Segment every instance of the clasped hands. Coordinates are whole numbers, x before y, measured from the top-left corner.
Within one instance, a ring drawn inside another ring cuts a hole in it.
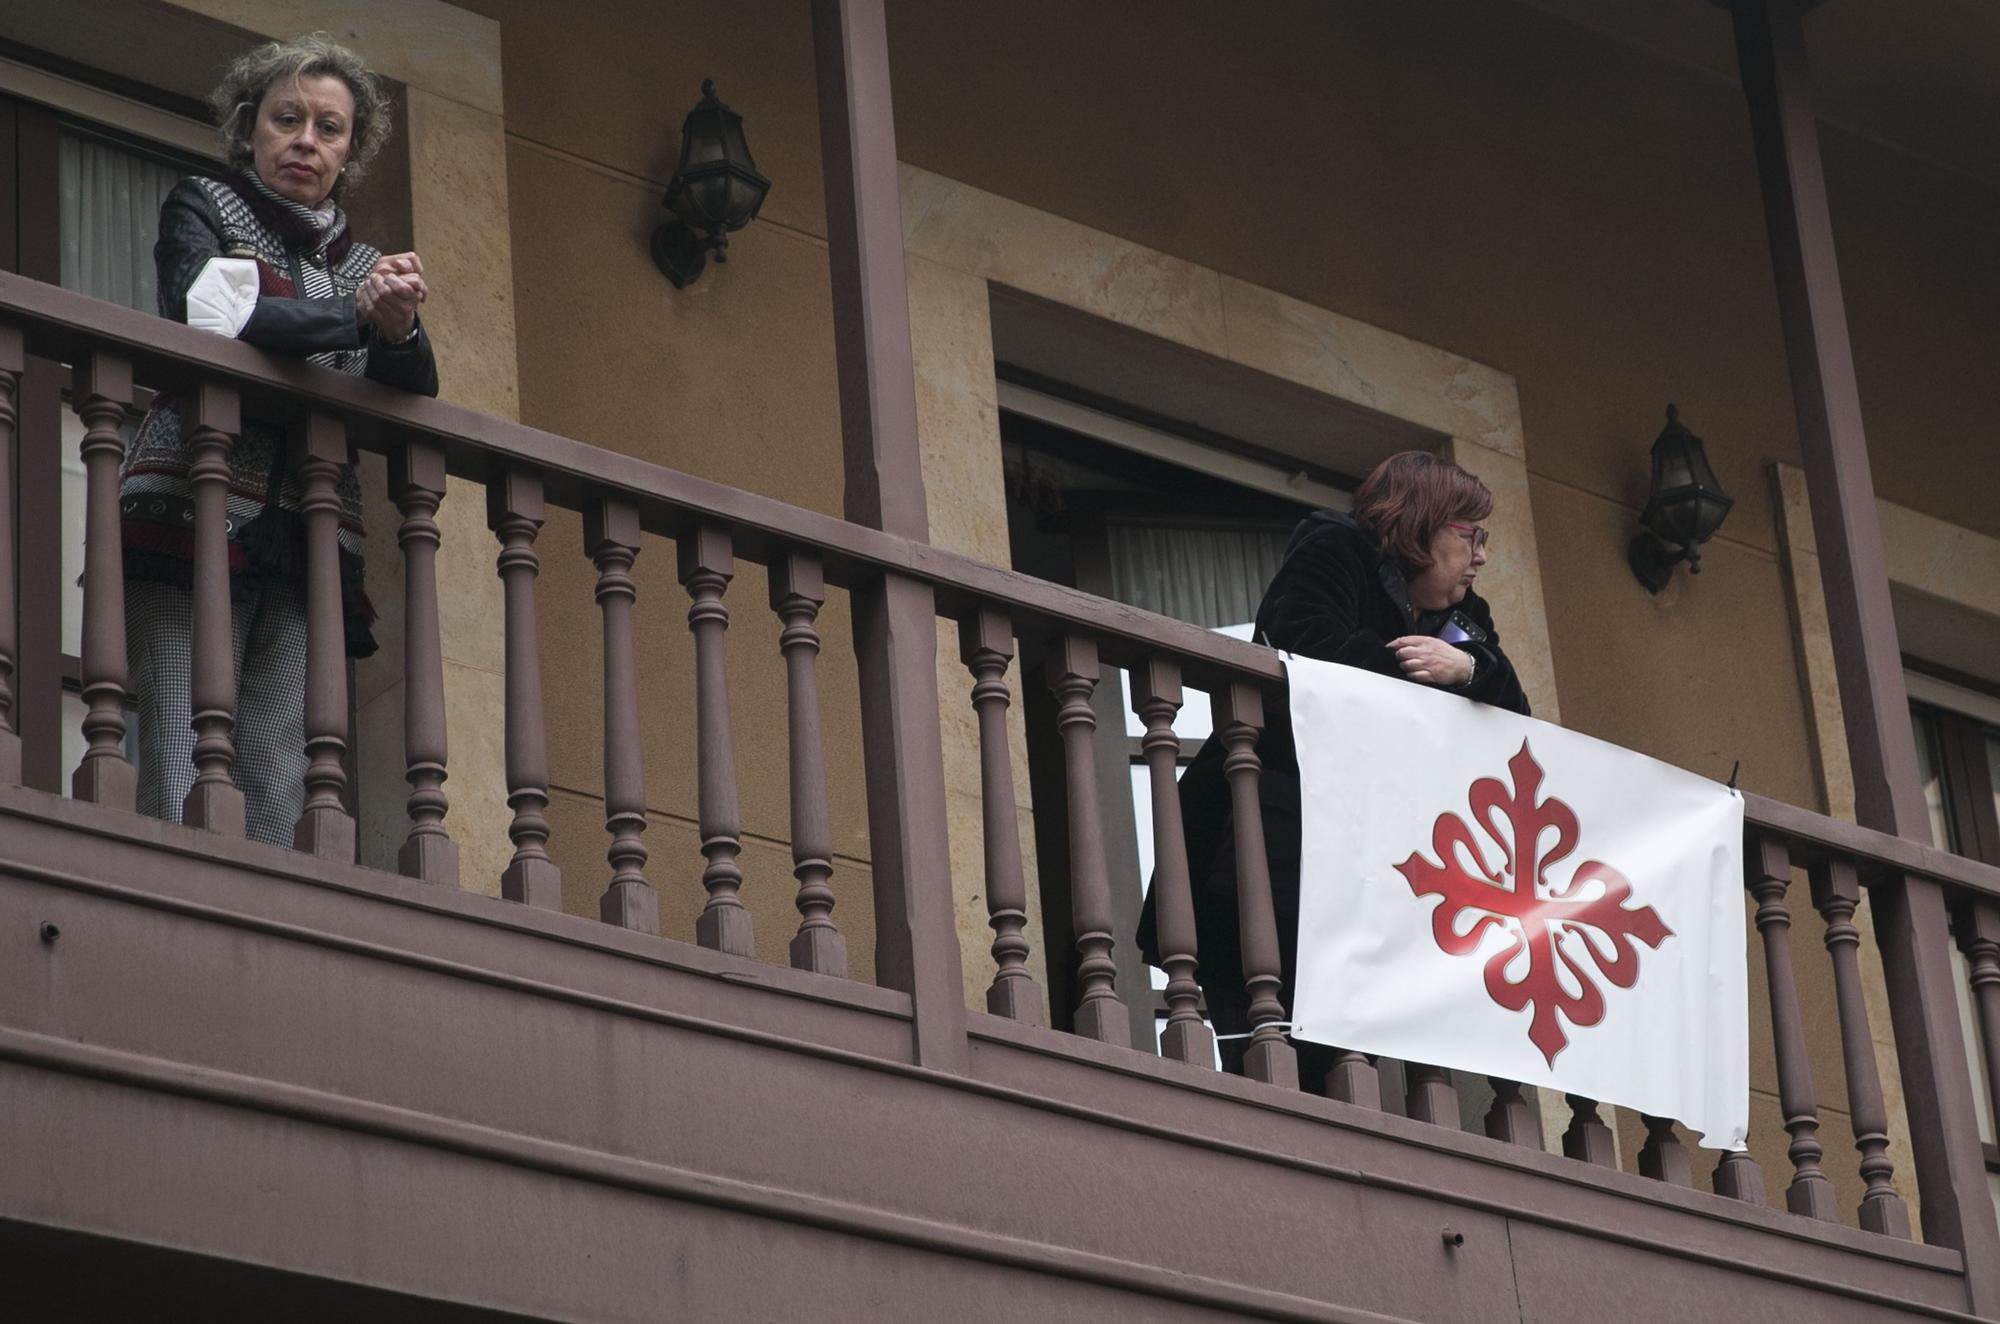
[[[1474,668],[1473,658],[1463,650],[1432,636],[1413,635],[1400,637],[1390,641],[1387,646],[1394,655],[1404,675],[1411,680],[1447,688],[1463,685],[1471,679]]]
[[[393,344],[407,340],[414,330],[418,306],[428,297],[421,259],[413,252],[380,257],[355,293],[357,320],[364,325],[372,325],[383,340]]]

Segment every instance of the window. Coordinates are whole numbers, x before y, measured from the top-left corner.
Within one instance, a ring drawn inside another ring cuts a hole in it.
[[[1287,484],[1288,471],[1104,409],[1003,382],[1001,433],[1013,568],[1202,626],[1247,637],[1257,602],[1277,566],[1290,530],[1309,507]],[[1073,1008],[1066,804],[1062,756],[1041,648],[1024,639],[1018,675],[1029,734],[1029,758],[1052,1013],[1059,1027]],[[1151,869],[1150,791],[1139,743],[1144,729],[1130,709],[1130,686],[1121,670],[1107,669],[1095,692],[1100,803],[1117,933],[1133,933]],[[1115,948],[1118,985],[1133,1013],[1133,1043],[1157,1043],[1165,975],[1144,965],[1129,942]],[[1206,695],[1191,691],[1175,725],[1188,760],[1210,731]],[[1336,487],[1314,484],[1314,494],[1344,507],[1348,499]]]
[[[2000,866],[2000,696],[1969,677],[1946,678],[1913,669],[1906,674],[1919,768],[1934,843],[1969,858]],[[1986,1087],[1986,1055],[1996,1046],[1983,1044],[1971,999],[1967,964],[1955,945],[1952,950],[1958,1007],[1974,1084],[1975,1110],[1996,1208],[2000,1210],[2000,1136]]]

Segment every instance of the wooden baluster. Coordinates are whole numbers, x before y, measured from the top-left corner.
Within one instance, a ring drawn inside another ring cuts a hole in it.
[[[787,674],[790,819],[797,908],[802,918],[789,947],[791,967],[844,978],[848,972],[846,943],[831,915],[837,901],[831,886],[833,838],[829,815],[815,664],[822,644],[815,623],[825,599],[823,567],[816,554],[789,551],[776,559],[769,571],[769,601],[783,625],[779,640]]]
[[[1461,1127],[1459,1100],[1447,1069],[1410,1061],[1407,1065],[1406,1115],[1415,1120],[1428,1122],[1455,1130]]]
[[[682,536],[678,543],[679,580],[691,596],[687,620],[694,640],[696,668],[698,815],[704,866],[701,880],[708,897],[695,927],[700,946],[748,957],[755,957],[752,917],[741,901],[740,826],[732,735],[730,730],[725,645],[728,611],[722,599],[733,573],[733,556],[729,532],[715,526],[701,526]]]
[[[74,367],[71,402],[87,429],[79,447],[86,474],[85,547],[81,668],[87,712],[81,724],[88,745],[71,782],[74,798],[130,811],[136,804],[136,770],[123,753],[128,679],[119,490],[119,472],[124,450],[120,429],[132,396],[131,363],[111,354],[93,353]]]
[[[1536,1149],[1542,1148],[1542,1134],[1538,1109],[1525,1099],[1522,1084],[1500,1077],[1488,1077],[1495,1097],[1484,1119],[1485,1133],[1491,1138]]]
[[[975,680],[971,693],[980,732],[982,833],[989,924],[995,936],[990,950],[997,970],[985,996],[989,1012],[1028,1024],[1044,1025],[1042,996],[1026,966],[1031,949],[1026,933],[1026,897],[1007,721],[1011,695],[1005,675],[1015,651],[1011,620],[997,611],[981,609],[960,625],[960,656]]]
[[[1057,718],[1064,748],[1069,834],[1073,918],[1078,965],[1079,1000],[1073,1020],[1076,1034],[1129,1048],[1131,1031],[1128,1009],[1116,991],[1112,910],[1103,842],[1093,744],[1096,723],[1090,699],[1101,674],[1095,641],[1070,634],[1059,641],[1050,683],[1060,702]]]
[[[1781,839],[1753,836],[1749,850],[1750,890],[1758,902],[1756,924],[1763,939],[1779,1079],[1780,1101],[1791,1142],[1787,1150],[1795,1172],[1785,1198],[1790,1211],[1825,1221],[1838,1221],[1833,1185],[1822,1169],[1815,1094],[1807,1052],[1802,1012],[1795,985],[1789,945],[1790,915],[1784,899],[1791,880],[1789,849]]]
[[[1326,1091],[1329,1098],[1378,1110],[1382,1108],[1382,1090],[1379,1069],[1374,1059],[1361,1052],[1337,1048],[1326,1077]]]
[[[1911,1227],[1907,1207],[1893,1185],[1894,1166],[1888,1155],[1888,1121],[1858,962],[1859,934],[1853,920],[1862,892],[1853,860],[1841,857],[1813,861],[1808,868],[1813,903],[1826,921],[1825,943],[1832,962],[1851,1117],[1865,1188],[1858,1220],[1864,1230],[1910,1239]]]
[[[1642,1175],[1669,1184],[1691,1188],[1693,1184],[1691,1157],[1676,1135],[1672,1119],[1642,1114],[1642,1120],[1647,1130],[1647,1139],[1639,1152],[1639,1167]]]
[[[442,785],[447,777],[447,734],[439,612],[435,567],[441,532],[434,518],[447,488],[444,449],[432,440],[411,440],[397,450],[390,481],[402,519],[398,535],[405,567],[405,776],[412,789],[406,805],[412,828],[398,855],[402,875],[454,888],[458,882],[457,848],[442,826],[450,804]]]
[[[1200,1018],[1200,989],[1196,979],[1198,942],[1177,781],[1180,741],[1171,725],[1183,702],[1180,667],[1173,659],[1155,655],[1131,672],[1132,708],[1145,724],[1142,748],[1149,770],[1152,818],[1154,869],[1153,887],[1159,950],[1168,978],[1165,993],[1169,1016],[1160,1041],[1161,1056],[1206,1068],[1214,1067],[1214,1033]]]
[[[345,757],[348,746],[347,655],[339,560],[338,531],[341,503],[336,484],[348,451],[344,422],[317,411],[307,418],[303,443],[301,512],[305,527],[307,563],[306,601],[307,663],[303,718],[309,764],[304,776],[306,795],[294,832],[294,847],[318,857],[352,863],[356,854],[356,824],[342,802],[346,786]]]
[[[658,899],[643,872],[648,853],[640,838],[647,827],[632,626],[636,587],[630,572],[640,548],[640,523],[636,507],[625,499],[607,498],[593,502],[584,514],[584,545],[599,573],[595,593],[601,611],[603,630],[603,747],[606,829],[611,838],[607,853],[613,876],[599,903],[603,921],[652,934],[659,933]]]
[[[505,760],[511,820],[508,831],[515,851],[501,878],[502,898],[542,908],[562,909],[561,871],[547,853],[548,762],[534,590],[540,564],[534,545],[545,514],[542,477],[537,470],[510,469],[496,477],[486,488],[488,524],[500,544],[496,566],[504,591]]]
[[[1254,685],[1233,681],[1212,695],[1214,720],[1226,750],[1224,769],[1230,792],[1237,871],[1238,911],[1242,964],[1249,1001],[1248,1016],[1253,1031],[1245,1055],[1245,1072],[1249,1077],[1292,1089],[1298,1088],[1297,1054],[1281,1029],[1287,1015],[1281,999],[1282,967],[1258,790],[1261,765],[1255,747],[1263,721],[1263,695]]]
[[[1746,1151],[1724,1153],[1712,1174],[1712,1188],[1715,1194],[1759,1206],[1767,1206],[1768,1200],[1765,1183],[1761,1167]]]
[[[1954,916],[1954,935],[1969,965],[1968,978],[1985,1051],[1987,1088],[1994,1118],[2000,1123],[2000,904],[1982,900],[1965,903]]]
[[[1570,1093],[1565,1097],[1571,1109],[1571,1123],[1563,1137],[1563,1152],[1568,1157],[1596,1165],[1615,1169],[1617,1165],[1615,1141],[1610,1128],[1600,1117],[1598,1101]]]
[[[191,461],[188,475],[194,511],[194,543],[191,575],[190,692],[196,778],[183,800],[182,822],[236,837],[246,832],[245,798],[230,776],[235,757],[233,731],[236,696],[228,554],[226,501],[231,472],[229,452],[240,426],[239,398],[235,389],[204,382],[180,406]]]
[[[14,678],[18,659],[17,607],[18,593],[14,547],[16,535],[13,486],[18,412],[16,404],[21,376],[25,369],[24,337],[17,328],[0,326],[0,784],[18,784],[22,776],[21,742],[15,708]]]

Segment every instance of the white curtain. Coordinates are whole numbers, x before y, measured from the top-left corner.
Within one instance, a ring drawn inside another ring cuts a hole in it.
[[[1187,523],[1133,522],[1114,518],[1106,527],[1114,599],[1210,629],[1251,621],[1264,591],[1279,567],[1289,530],[1284,528]]]
[[[171,165],[93,137],[63,131],[59,138],[60,280],[62,287],[154,314],[158,310],[153,252],[161,202],[184,172]]]

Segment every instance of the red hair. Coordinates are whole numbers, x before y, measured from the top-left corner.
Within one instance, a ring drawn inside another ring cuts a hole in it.
[[[1477,522],[1492,513],[1493,495],[1477,477],[1453,463],[1424,451],[1409,451],[1390,456],[1375,467],[1357,490],[1351,513],[1376,543],[1383,556],[1410,571],[1423,571],[1433,563],[1429,548],[1437,532],[1450,522]]]

